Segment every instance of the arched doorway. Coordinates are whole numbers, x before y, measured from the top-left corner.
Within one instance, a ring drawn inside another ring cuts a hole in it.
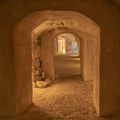
[[[65,33],[61,33],[56,36],[53,42],[54,42],[54,62],[55,74],[56,78],[75,75],[80,75],[81,72],[80,67],[81,66],[80,59],[80,41],[78,37],[71,33],[63,32]]]
[[[32,78],[31,74],[32,66],[32,40],[34,41],[38,35],[54,28],[61,27],[72,29],[73,31],[75,30],[81,33],[81,34],[85,39],[83,43],[85,45],[82,45],[85,53],[83,55],[84,61],[83,68],[84,68],[83,73],[86,80],[86,76],[89,71],[87,68],[87,64],[89,63],[86,58],[87,55],[85,51],[86,51],[87,43],[89,43],[90,42],[86,42],[90,36],[92,37],[90,37],[93,42],[94,52],[94,56],[93,63],[94,63],[93,67],[94,93],[94,99],[93,97],[95,107],[98,114],[99,114],[99,108],[100,110],[99,103],[99,84],[100,80],[99,71],[99,66],[100,46],[100,32],[99,28],[95,23],[85,16],[84,16],[79,13],[68,11],[47,11],[41,12],[41,11],[32,14],[24,19],[24,20],[17,25],[14,31],[14,51],[15,59],[14,57],[15,63],[15,69],[16,91],[15,95],[16,97],[16,109],[17,113],[21,113],[23,111],[29,106],[31,105],[32,101],[32,82],[31,84]],[[46,71],[47,72],[53,77],[50,78],[54,79],[54,76],[53,61],[51,56],[51,64],[47,64],[47,65],[51,65],[47,68],[51,68]],[[26,89],[20,93],[20,88]],[[49,63],[47,59],[46,63]],[[30,82],[27,81],[29,80]]]
[[[79,54],[79,45],[78,47],[79,43],[77,42],[79,42],[76,37],[76,36],[71,33],[62,33],[59,35],[57,35],[54,41],[54,53],[55,55],[64,54],[69,54],[67,55],[72,54]]]

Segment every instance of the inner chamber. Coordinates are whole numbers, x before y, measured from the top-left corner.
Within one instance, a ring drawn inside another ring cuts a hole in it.
[[[65,77],[79,75],[81,74],[81,70],[80,65],[81,67],[80,56],[80,39],[75,35],[71,33],[62,33],[58,35],[57,35],[54,40],[54,66],[55,74],[56,78],[61,77]]]

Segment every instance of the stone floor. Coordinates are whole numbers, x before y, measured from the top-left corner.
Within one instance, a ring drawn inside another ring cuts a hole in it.
[[[42,89],[38,88],[33,88],[33,105],[25,112],[13,120],[120,120],[120,119],[113,119],[112,116],[109,117],[105,119],[106,118],[102,118],[96,117],[95,110],[93,106],[92,97],[93,86],[92,83],[94,81],[83,82],[79,75],[71,77],[65,77],[57,81],[50,86]]]
[[[80,61],[80,57],[75,55],[58,55],[60,56],[56,56],[54,57],[55,67],[54,65],[55,69],[55,74],[58,76],[65,77],[66,76],[70,76],[77,75],[81,73],[81,69],[80,68],[81,66]]]
[[[34,93],[33,100],[36,105],[40,107],[40,110],[48,115],[50,116],[47,118],[54,120],[86,120],[90,118],[90,117],[94,115],[94,110],[92,102],[92,81],[87,82],[83,82],[80,77],[80,76],[72,77],[68,78],[63,78],[58,81],[51,86],[47,88],[44,89],[34,88]]]

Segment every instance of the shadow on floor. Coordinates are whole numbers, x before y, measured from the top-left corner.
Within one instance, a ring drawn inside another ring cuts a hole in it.
[[[41,108],[33,103],[30,108],[20,115],[15,118],[15,120],[53,120],[53,118],[47,114],[42,112],[43,111],[39,109]]]

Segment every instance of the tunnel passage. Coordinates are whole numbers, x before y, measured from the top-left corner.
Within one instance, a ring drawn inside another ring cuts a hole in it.
[[[61,27],[71,29],[74,31],[76,31],[80,32],[84,39],[82,43],[83,49],[82,47],[84,53],[82,57],[83,61],[87,61],[82,64],[83,68],[83,73],[85,77],[84,79],[88,79],[86,77],[87,68],[89,61],[86,56],[88,52],[85,52],[85,51],[89,49],[85,49],[88,48],[86,43],[90,43],[89,42],[85,42],[90,40],[88,36],[92,36],[91,39],[93,41],[94,49],[94,56],[95,56],[93,60],[94,66],[93,64],[93,69],[94,77],[93,75],[94,87],[94,98],[93,98],[97,113],[99,114],[99,78],[99,52],[100,48],[99,44],[100,40],[99,32],[99,28],[95,23],[85,16],[81,15],[80,13],[65,11],[43,11],[45,12],[40,12],[34,13],[27,17],[20,23],[17,25],[14,31],[14,45],[15,65],[15,72],[18,74],[15,74],[16,86],[16,109],[17,113],[19,113],[23,111],[31,104],[32,100],[32,78],[31,74],[32,66],[32,51],[31,47],[34,40],[35,41],[38,35],[44,33],[49,32],[51,29]],[[53,54],[48,54],[51,55],[51,56],[48,62],[48,59],[44,59],[45,65],[44,63],[44,68],[45,72],[49,74],[51,76],[51,80],[55,78],[54,73],[54,69],[53,65],[54,63],[53,58]],[[48,38],[44,37],[46,38],[43,40],[46,44],[43,45],[48,45],[43,47],[45,49],[43,51],[44,53],[46,48],[47,51],[49,48],[49,53],[52,52],[52,45],[52,41],[49,40],[44,40],[46,39]],[[21,91],[21,87],[24,88],[24,91]],[[36,16],[38,16],[38,18],[36,21]],[[25,61],[27,62],[25,64],[24,60]],[[26,83],[27,81],[27,86],[26,87]],[[24,51],[24,55],[23,53],[22,51]],[[23,103],[23,99],[24,97],[24,101]],[[47,36],[51,36],[51,33],[50,35]],[[50,43],[51,45],[48,46]],[[30,82],[28,82],[29,79]],[[65,17],[68,16],[67,18]],[[45,55],[44,58],[46,57]],[[47,64],[50,63],[52,64]]]
[[[81,62],[80,64],[80,54],[79,56],[80,50],[80,39],[79,41],[78,37],[71,33],[62,33],[58,35],[57,35],[53,41],[54,43],[54,65],[55,75],[58,79],[58,77],[62,77],[76,75],[80,75],[80,68],[81,70],[80,66]]]
[[[79,51],[80,47],[79,49],[80,44],[80,40],[78,40],[78,39],[74,34],[70,33],[61,33],[59,36],[58,34],[54,40],[54,55],[58,55],[62,54],[63,56],[63,54],[67,55],[74,54],[72,55],[77,54],[79,55]]]

